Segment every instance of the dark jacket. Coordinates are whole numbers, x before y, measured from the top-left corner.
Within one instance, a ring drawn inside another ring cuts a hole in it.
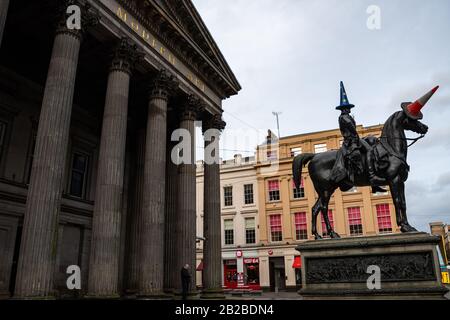
[[[181,278],[183,287],[189,287],[191,280],[191,276],[188,269],[187,269],[183,267],[181,270]]]

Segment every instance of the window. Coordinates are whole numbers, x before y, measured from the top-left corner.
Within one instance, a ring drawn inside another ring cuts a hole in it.
[[[277,242],[282,241],[282,230],[281,219],[281,215],[271,215],[270,217],[270,221],[271,241],[273,242]]]
[[[246,218],[245,221],[245,230],[246,240],[246,244],[255,244],[256,242],[255,220],[255,219],[256,218]]]
[[[88,170],[89,156],[81,153],[75,152],[72,156],[72,163],[70,177],[69,194],[76,197],[83,198],[85,197],[86,190],[87,174]]]
[[[297,189],[295,185],[294,181],[292,181],[293,193],[293,198],[296,199],[303,198],[305,197],[304,182],[303,178],[301,178],[300,187]]]
[[[277,152],[277,151],[276,151],[271,150],[267,151],[267,160],[270,161],[274,161],[278,159]]]
[[[378,225],[379,233],[388,233],[392,232],[392,227],[390,211],[389,206],[388,204],[378,204],[377,206],[376,204],[376,209]]]
[[[322,153],[327,151],[327,145],[325,144],[318,144],[314,145],[314,152],[317,153]]]
[[[363,230],[362,223],[360,208],[358,207],[347,208],[348,214],[348,218],[350,230],[350,235],[354,236],[361,235],[363,234]]]
[[[227,206],[231,206],[233,205],[233,201],[232,186],[226,186],[228,187],[224,187],[224,205]]]
[[[225,245],[233,245],[234,243],[234,231],[233,220],[231,219],[227,220],[224,220],[224,235]]]
[[[272,181],[268,181],[269,200],[270,201],[279,201],[280,199],[279,181],[277,180],[270,180]]]
[[[296,240],[303,240],[308,238],[307,233],[307,221],[306,212],[298,212],[300,213],[295,213],[295,222],[296,236]]]
[[[321,214],[321,218],[322,232],[322,236],[325,237],[329,237],[329,235],[327,231],[326,225],[323,216],[322,212]],[[328,210],[328,216],[330,223],[331,226],[334,230],[334,222],[332,210]]]
[[[301,147],[297,147],[295,148],[291,148],[291,157],[294,157],[298,155],[302,154],[302,149]]]
[[[253,184],[248,184],[244,185],[244,200],[245,204],[252,204],[254,203],[253,188]]]

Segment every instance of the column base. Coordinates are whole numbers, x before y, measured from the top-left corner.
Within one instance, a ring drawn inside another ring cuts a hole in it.
[[[199,300],[200,298],[200,291],[196,290],[197,291],[192,291],[187,294],[187,300]],[[175,290],[174,289],[173,298],[175,300],[180,300],[182,299],[182,295],[181,291]]]
[[[163,289],[164,293],[171,295],[174,295],[175,289],[173,288],[165,288]]]
[[[201,294],[200,298],[203,299],[208,299],[212,300],[214,299],[219,300],[223,300],[226,298],[224,294],[224,292],[222,288],[214,288],[210,289],[204,289]]]
[[[87,300],[116,300],[121,299],[121,296],[118,294],[106,295],[102,295],[86,294],[83,298]]]
[[[173,296],[162,291],[158,292],[150,293],[138,293],[135,297],[139,300],[169,300],[173,298]]]
[[[54,295],[50,296],[38,296],[24,297],[20,297],[14,296],[9,299],[10,300],[57,300],[56,296],[52,296]]]

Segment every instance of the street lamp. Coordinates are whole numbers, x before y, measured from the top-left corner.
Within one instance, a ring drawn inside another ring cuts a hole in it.
[[[282,112],[277,112],[273,111],[272,114],[276,117],[277,123],[278,138],[282,137],[280,135],[279,117],[280,114],[281,116]]]

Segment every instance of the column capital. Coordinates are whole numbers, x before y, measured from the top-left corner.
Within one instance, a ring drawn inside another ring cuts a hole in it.
[[[150,98],[159,98],[163,99],[168,100],[170,94],[175,91],[179,84],[175,77],[171,73],[164,69],[161,69],[156,76],[152,81],[150,88]]]
[[[224,130],[226,126],[226,122],[222,120],[222,114],[213,114],[215,115],[210,115],[210,116],[203,120],[202,127],[203,134],[204,132],[210,129],[216,129],[220,131]]]
[[[144,53],[139,50],[138,49],[137,45],[132,43],[130,39],[125,37],[120,39],[117,45],[114,50],[111,64],[110,71],[120,71],[125,72],[131,75],[133,69],[137,62],[144,58]]]
[[[97,25],[100,19],[100,16],[97,10],[93,8],[90,4],[85,1],[75,0],[62,0],[58,5],[56,20],[57,27],[56,28],[56,34],[67,34],[73,36],[77,38],[81,41],[83,37],[89,28]],[[74,5],[79,7],[81,11],[81,29],[68,29],[67,22],[72,13],[67,12],[68,7]]]
[[[182,107],[181,112],[181,120],[190,120],[195,121],[199,115],[199,114],[203,112],[205,108],[203,103],[200,98],[193,94],[190,94],[187,98]]]

